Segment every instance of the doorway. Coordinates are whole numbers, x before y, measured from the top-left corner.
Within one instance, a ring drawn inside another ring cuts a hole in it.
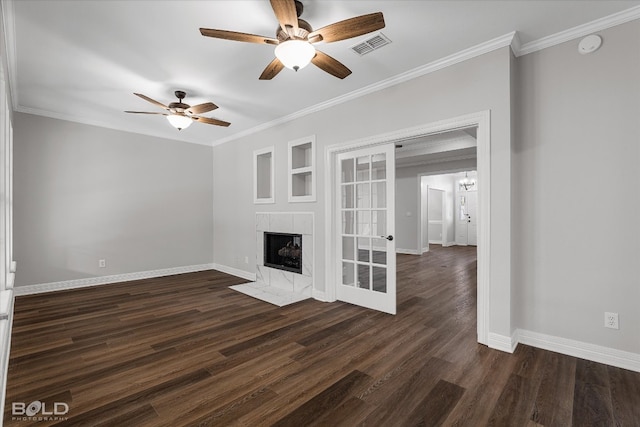
[[[490,239],[490,114],[488,110],[438,122],[332,145],[325,148],[325,244],[325,288],[324,301],[336,301],[338,288],[342,280],[342,243],[341,224],[338,220],[339,204],[339,169],[338,156],[343,153],[370,147],[398,144],[418,138],[473,127],[477,128],[477,168],[479,181],[486,183],[478,190],[478,204],[479,218],[477,234],[478,238],[477,259],[477,330],[478,342],[488,344]],[[388,205],[391,215],[395,214],[394,202],[390,200]],[[393,237],[397,230],[387,229],[387,237]],[[395,176],[389,176],[388,181],[395,186]],[[414,233],[414,242],[418,243]]]

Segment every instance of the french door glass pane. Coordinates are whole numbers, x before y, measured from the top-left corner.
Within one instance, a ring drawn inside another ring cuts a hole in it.
[[[370,208],[370,191],[369,193],[370,183],[364,184],[356,184],[356,207],[361,209],[362,208]]]
[[[355,238],[353,237],[347,237],[343,236],[342,241],[342,258],[345,260],[354,260],[355,249],[355,245],[354,244]]]
[[[385,267],[381,267],[373,266],[372,269],[373,274],[372,275],[372,289],[375,291],[385,293],[387,292],[386,282],[387,283],[386,277],[387,275],[387,270]]]
[[[354,206],[354,185],[348,184],[342,186],[342,208],[353,208]]]
[[[370,289],[370,266],[367,264],[357,264],[357,287],[365,289]]]
[[[362,235],[369,236],[370,234],[371,212],[369,211],[356,211],[357,221],[357,227],[356,227],[358,235]]]
[[[386,211],[381,210],[372,211],[372,235],[380,237],[386,235]]]
[[[372,240],[372,262],[376,264],[380,264],[385,265],[386,263],[387,249],[387,243],[386,239],[374,238]]]
[[[354,159],[344,159],[341,163],[342,168],[341,171],[341,182],[346,183],[353,182],[355,174],[354,167]]]
[[[371,179],[374,180],[382,179],[386,179],[386,154],[377,154],[372,156],[372,160]]]
[[[356,158],[356,181],[370,181],[370,175],[369,171],[370,167],[370,156],[365,156]]]
[[[361,262],[370,262],[370,238],[366,238],[358,237],[357,240],[358,247],[357,254],[357,260]]]
[[[371,193],[371,208],[386,208],[386,181],[382,181],[380,182],[376,182],[372,183]]]
[[[342,262],[342,284],[348,286],[355,286],[355,264],[348,262]]]
[[[342,211],[342,234],[355,234],[354,221],[354,216],[355,216],[353,211]]]

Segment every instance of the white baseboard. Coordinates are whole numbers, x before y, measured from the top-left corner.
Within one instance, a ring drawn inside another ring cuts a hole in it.
[[[4,408],[5,402],[9,360],[11,343],[11,339],[13,316],[14,298],[12,289],[0,292],[0,343],[2,350],[0,357],[0,387],[0,405]],[[1,419],[0,421],[0,425],[2,425]]]
[[[519,336],[515,330],[511,337],[492,333],[488,333],[488,346],[491,348],[510,353],[513,353],[518,343],[517,337]]]
[[[420,255],[419,251],[414,249],[406,249],[396,248],[396,253],[403,254],[416,255]]]
[[[330,301],[326,296],[325,292],[323,291],[319,291],[315,289],[313,289],[312,292],[312,297],[317,300],[323,302],[334,302],[335,300],[334,301]]]
[[[548,335],[520,329],[518,331],[518,342],[524,344],[563,354],[613,366],[638,372],[640,372],[640,354],[623,351],[588,343]]]
[[[38,284],[21,286],[14,287],[15,296],[36,294],[41,293],[79,288],[130,281],[151,278],[216,269],[214,264],[203,264],[199,265],[195,265],[162,269],[147,271],[95,277],[65,281]]]
[[[245,279],[251,282],[256,282],[256,274],[252,273],[242,270],[236,268],[214,263],[212,269],[218,270],[218,271]]]

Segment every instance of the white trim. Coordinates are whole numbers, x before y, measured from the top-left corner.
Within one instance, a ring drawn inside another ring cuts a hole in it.
[[[420,253],[418,250],[414,249],[408,249],[396,248],[396,253],[399,254],[418,255],[420,255]]]
[[[518,329],[518,342],[524,344],[559,353],[621,368],[631,370],[636,372],[640,372],[640,354],[619,350],[597,345],[569,339],[539,333],[526,330]]]
[[[294,113],[237,133],[228,137],[217,140],[212,143],[214,147],[276,126],[332,107],[346,102],[405,82],[479,56],[511,45],[516,33],[512,32],[445,57],[365,87],[298,111]]]
[[[513,45],[514,53],[517,57],[531,53],[600,31],[640,18],[640,6],[636,6],[608,16],[607,16],[585,24],[580,25],[540,39],[526,43],[518,47]]]
[[[514,331],[514,332],[510,337],[494,333],[488,333],[488,347],[509,353],[513,353],[518,344],[518,331]]]
[[[37,294],[41,293],[64,290],[81,288],[144,279],[187,273],[216,269],[214,264],[195,265],[169,268],[147,271],[95,277],[65,281],[19,286],[15,286],[14,291],[16,296]]]
[[[479,343],[488,345],[490,299],[491,232],[490,228],[491,216],[490,202],[491,174],[491,134],[490,109],[452,118],[341,143],[335,144],[325,147],[325,183],[324,187],[325,195],[325,292],[329,301],[335,301],[336,284],[334,280],[336,276],[334,259],[334,249],[337,244],[336,239],[334,213],[333,213],[335,202],[333,195],[335,180],[335,158],[339,153],[365,147],[404,141],[454,130],[477,126],[477,167],[478,181],[483,183],[478,192],[478,216],[480,220],[478,224],[477,303],[477,338]]]
[[[254,204],[271,204],[275,203],[275,148],[274,145],[253,151],[253,186]],[[258,198],[258,157],[267,153],[271,153],[270,170],[270,197],[266,198]]]
[[[18,106],[18,95],[17,91],[18,89],[17,78],[18,74],[17,69],[16,42],[15,21],[15,11],[14,0],[3,0],[0,5],[2,12],[2,16],[4,29],[5,49],[6,54],[5,56],[7,67],[9,89],[9,93],[13,110],[16,110]]]
[[[10,352],[12,329],[14,306],[14,301],[13,290],[1,291],[0,299],[2,299],[2,320],[0,320],[0,343],[2,351],[0,355],[0,373],[1,377],[0,404],[4,408],[5,403]],[[2,420],[0,416],[0,427],[2,424]]]
[[[212,265],[212,269],[228,274],[245,279],[251,282],[256,282],[256,274],[252,273],[236,268],[215,263]]]
[[[312,291],[312,297],[316,300],[323,302],[332,302],[327,297],[325,292],[317,290],[314,288]]]

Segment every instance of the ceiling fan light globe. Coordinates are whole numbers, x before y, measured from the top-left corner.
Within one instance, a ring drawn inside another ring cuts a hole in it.
[[[315,49],[309,42],[302,40],[288,40],[277,45],[275,49],[275,54],[285,67],[296,71],[303,68],[310,63],[316,53]]]
[[[185,115],[175,114],[167,115],[167,119],[171,125],[175,128],[179,130],[185,129],[190,126],[192,122],[191,118]]]

